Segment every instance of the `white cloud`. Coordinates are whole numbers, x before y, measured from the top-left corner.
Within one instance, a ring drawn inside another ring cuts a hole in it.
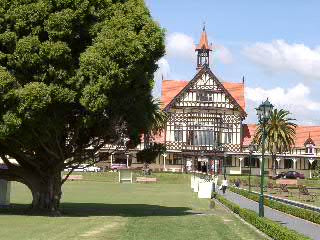
[[[282,108],[288,110],[292,113],[292,117],[297,119],[300,124],[320,124],[319,119],[317,119],[320,109],[320,102],[317,102],[311,99],[310,94],[310,89],[302,83],[300,83],[290,89],[285,89],[278,87],[271,89],[253,88],[247,87],[245,90],[245,96],[248,103],[247,109],[249,114],[248,121],[256,121],[256,112],[254,108],[258,106],[261,102],[269,98],[270,102],[277,108]]]
[[[188,60],[192,60],[196,59],[194,42],[191,36],[181,33],[174,32],[176,33],[169,34],[167,37],[166,44],[166,52],[168,57],[172,57],[177,58]]]
[[[153,89],[153,96],[156,97],[160,98],[161,97],[162,83],[162,78],[167,79],[169,75],[170,71],[170,67],[168,62],[163,56],[157,63],[159,67],[157,71],[156,71],[154,75],[155,85]]]
[[[224,46],[222,45],[215,45],[214,50],[214,57],[215,57],[220,61],[225,64],[229,64],[233,62],[233,56],[230,50]]]
[[[275,40],[270,43],[265,43],[261,42],[245,47],[243,52],[249,59],[267,69],[273,71],[271,72],[284,71],[295,72],[299,74],[304,77],[314,79],[320,79],[320,47],[315,48],[313,49],[303,44],[289,44],[282,40]]]

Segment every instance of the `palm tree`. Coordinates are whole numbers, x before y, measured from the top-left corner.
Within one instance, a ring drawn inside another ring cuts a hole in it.
[[[164,129],[166,125],[168,118],[168,117],[167,113],[162,110],[161,107],[161,103],[159,99],[152,99],[150,107],[149,114],[150,123],[149,127],[144,135],[144,140],[145,148],[149,148],[149,139],[152,133],[154,135],[161,133]]]
[[[159,99],[153,99],[152,102],[152,109],[151,122],[152,122],[151,126],[151,130],[152,134],[157,134],[163,131],[166,125],[168,118],[168,116],[166,112],[161,109],[161,103]]]
[[[289,111],[283,109],[277,110],[279,109],[274,109],[270,116],[270,118],[266,125],[266,134],[265,149],[271,154],[272,158],[272,168],[275,175],[276,173],[275,163],[276,159],[276,154],[279,154],[290,151],[294,145],[295,135],[296,134],[295,129],[297,125],[291,121],[295,121],[295,119],[289,117],[290,113]],[[259,124],[254,137],[254,142],[258,143],[260,147],[261,145],[263,134],[263,129],[262,124]]]

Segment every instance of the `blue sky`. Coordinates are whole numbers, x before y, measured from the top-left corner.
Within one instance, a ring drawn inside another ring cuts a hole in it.
[[[276,107],[289,109],[300,124],[313,125],[320,124],[320,95],[318,91],[320,87],[320,1],[283,0],[279,1],[226,0],[222,1],[212,0],[145,0],[154,19],[166,30],[166,41],[167,53],[159,63],[160,68],[156,75],[157,85],[154,93],[159,96],[161,75],[168,79],[183,79],[190,80],[195,74],[195,60],[192,44],[198,43],[204,21],[206,25],[207,34],[215,49],[211,57],[211,70],[223,81],[240,82],[245,75],[246,98],[248,117],[246,122],[256,122],[254,109],[264,98],[269,97]]]

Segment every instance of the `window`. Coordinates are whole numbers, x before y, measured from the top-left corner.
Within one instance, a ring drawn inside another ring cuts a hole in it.
[[[225,159],[225,166],[230,166],[228,167],[232,166],[232,156],[227,156]]]
[[[174,128],[174,141],[178,142],[182,142],[183,140],[183,126],[181,125],[175,125]]]
[[[313,154],[314,152],[314,151],[313,147],[307,147],[306,149],[306,153],[309,154]]]
[[[227,131],[224,135],[224,142],[227,143],[232,143],[232,133],[228,132]]]
[[[170,165],[182,165],[183,163],[183,157],[179,155],[174,154],[173,157],[172,161],[169,162]]]
[[[284,168],[287,169],[293,168],[293,160],[291,159],[284,159]]]
[[[205,93],[197,93],[196,98],[197,101],[207,102],[209,101],[213,101],[213,95],[212,93],[208,93],[204,92]]]
[[[258,168],[260,167],[260,162],[259,158],[253,157],[251,159],[251,167]],[[244,160],[244,167],[250,167],[250,157],[245,157]]]
[[[202,146],[210,146],[214,144],[214,134],[213,130],[195,130],[193,136],[193,145]]]

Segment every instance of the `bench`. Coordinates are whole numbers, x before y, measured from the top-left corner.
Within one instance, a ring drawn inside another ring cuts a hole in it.
[[[153,183],[152,182],[156,183],[157,182],[157,178],[143,177],[136,177],[136,182]]]
[[[67,180],[72,180],[70,181],[77,180],[82,180],[83,178],[83,176],[81,175],[70,175]],[[65,175],[62,177],[64,178],[67,176]]]

